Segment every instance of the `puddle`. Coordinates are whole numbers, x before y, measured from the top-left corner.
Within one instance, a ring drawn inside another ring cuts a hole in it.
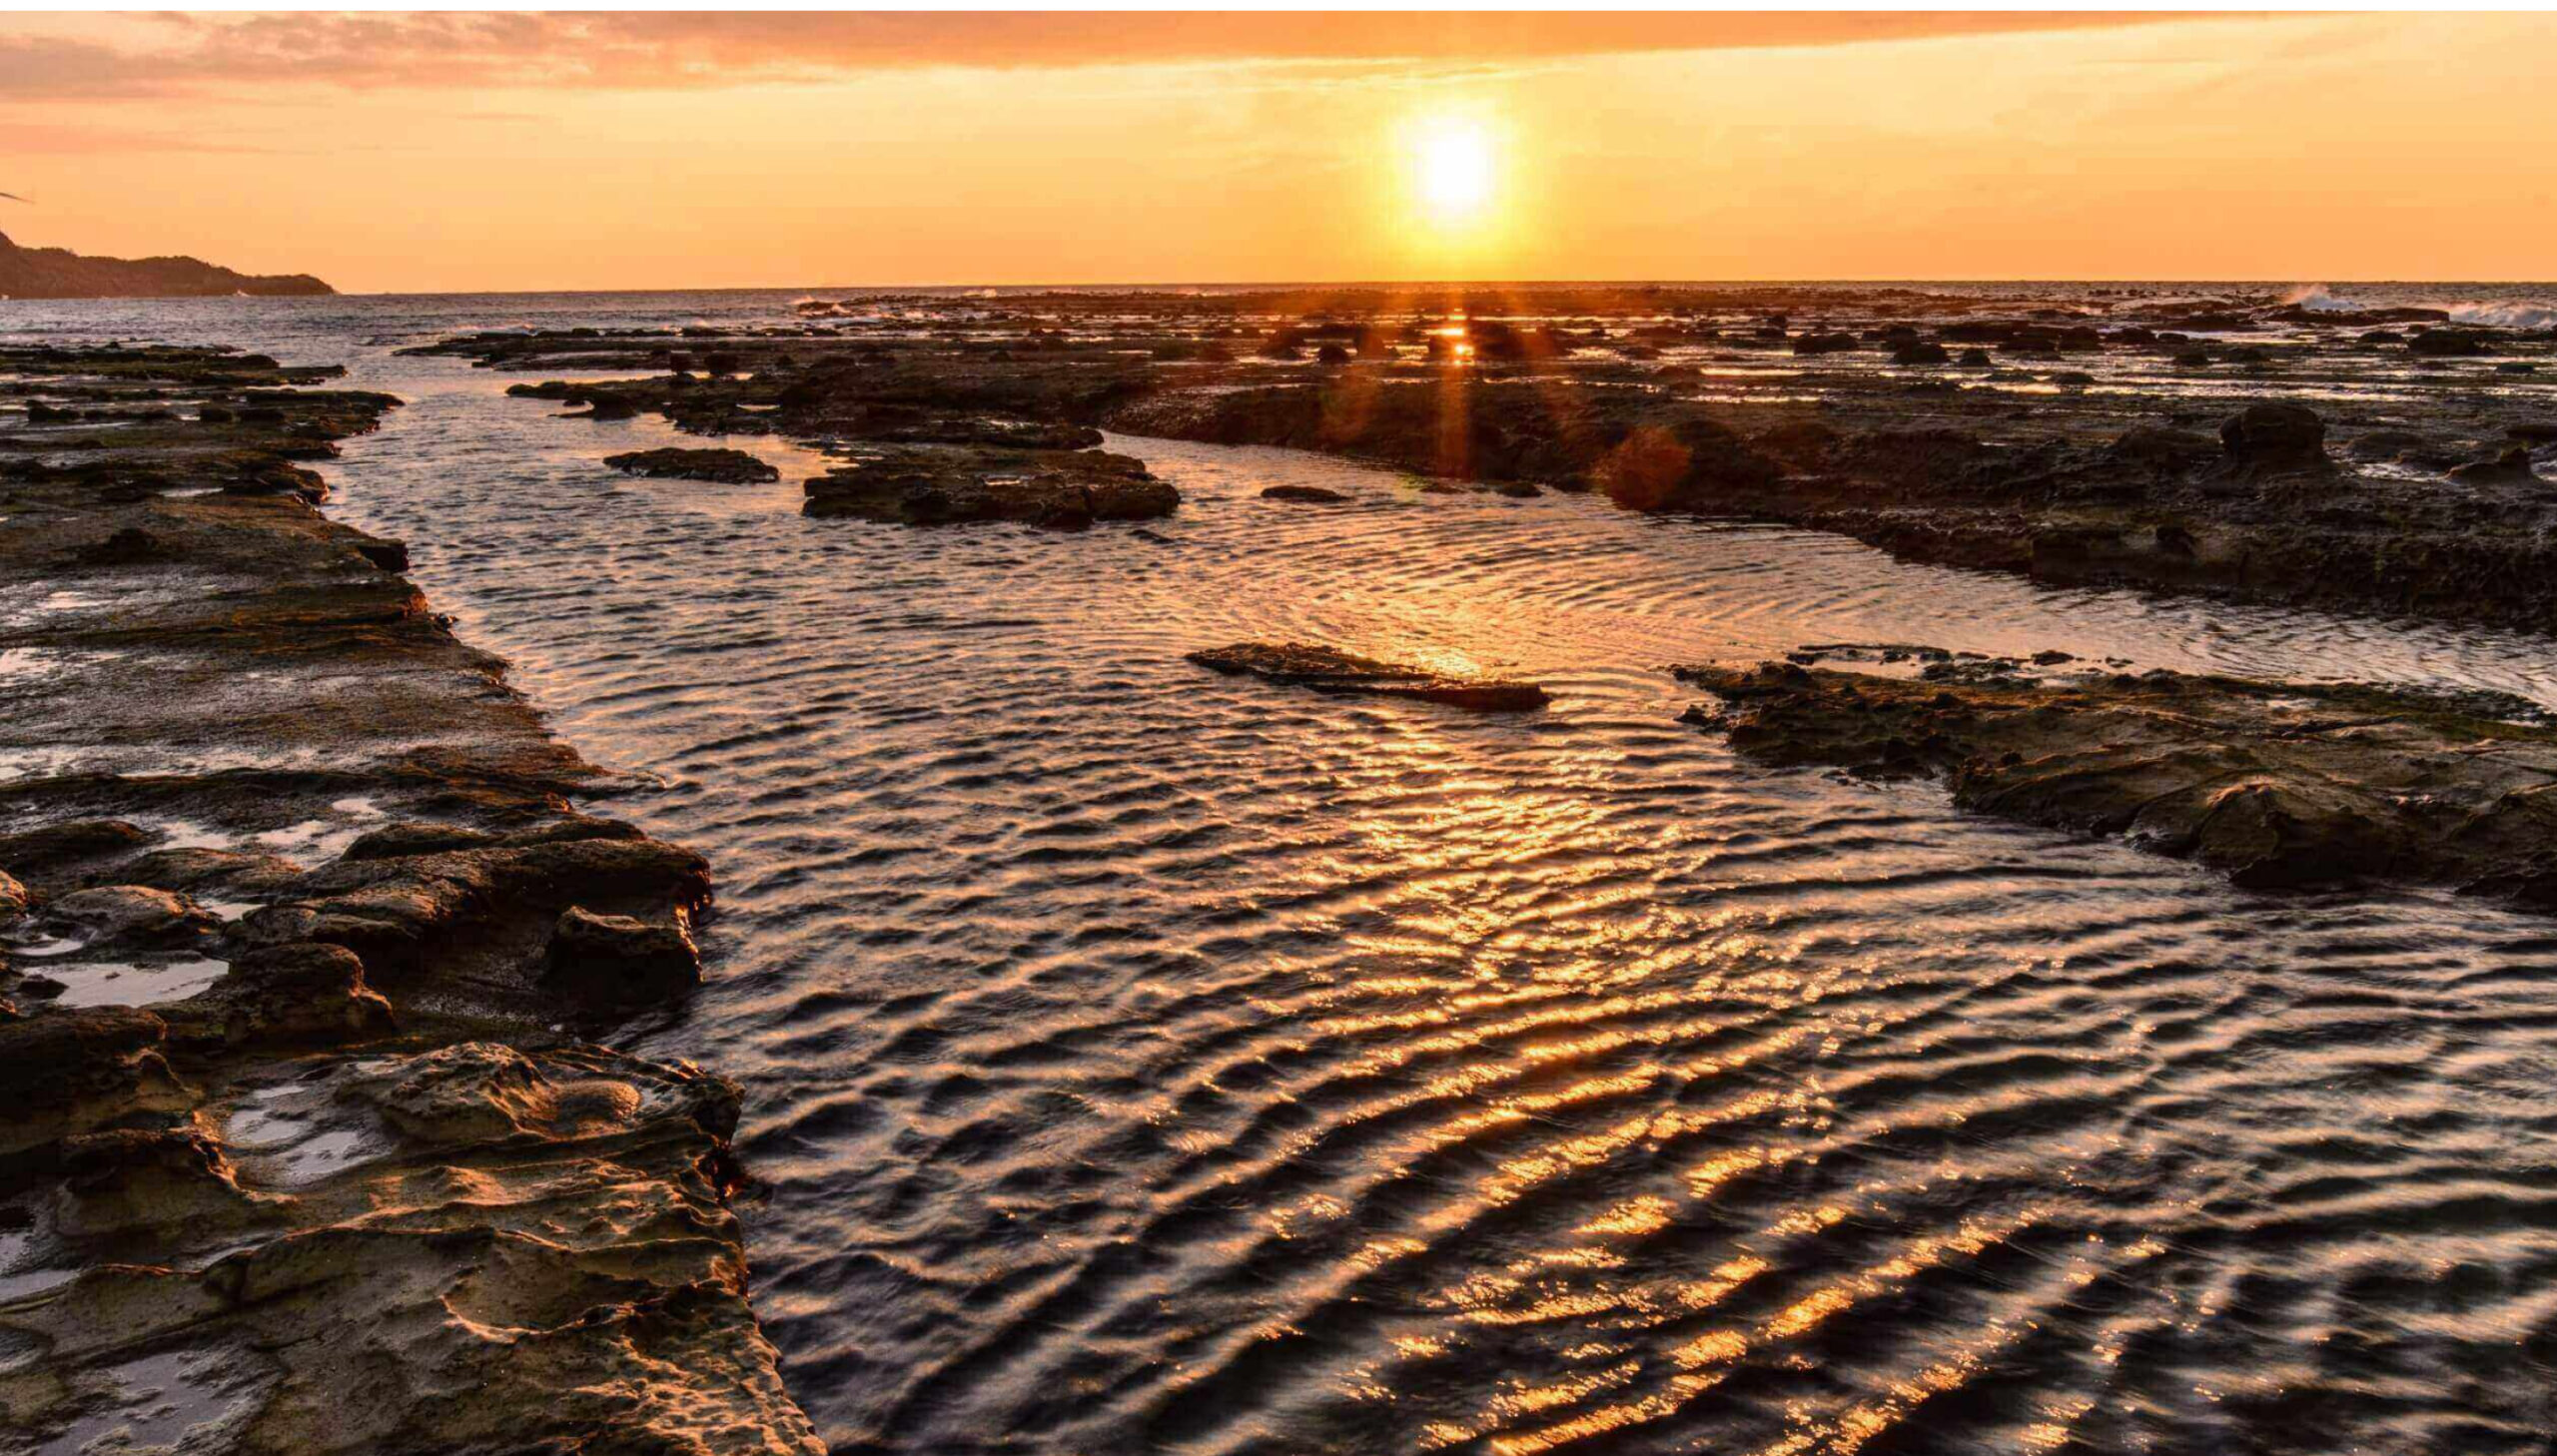
[[[228,971],[227,963],[204,958],[185,958],[159,963],[111,962],[48,964],[42,974],[65,984],[66,989],[49,1003],[57,1007],[146,1006],[190,997],[213,986]]]

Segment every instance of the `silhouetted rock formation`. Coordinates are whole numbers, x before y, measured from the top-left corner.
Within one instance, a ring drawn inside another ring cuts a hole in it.
[[[307,275],[251,276],[182,256],[130,260],[83,256],[61,248],[24,248],[0,234],[0,297],[21,299],[114,298],[331,295],[336,291],[321,280]]]

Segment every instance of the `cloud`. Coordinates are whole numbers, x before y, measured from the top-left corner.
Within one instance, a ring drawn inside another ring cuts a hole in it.
[[[540,85],[645,90],[824,81],[868,71],[951,67],[997,69],[1285,62],[1346,65],[1511,63],[1608,54],[1858,44],[2132,25],[2205,17],[2164,12],[1565,13],[730,13],[726,12],[130,15],[93,32],[55,26],[53,34],[0,36],[0,99],[181,95],[211,87],[314,85],[445,89]]]

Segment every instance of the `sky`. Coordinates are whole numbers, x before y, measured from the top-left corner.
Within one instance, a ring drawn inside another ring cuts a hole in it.
[[[20,243],[129,257],[183,252],[249,272],[313,272],[347,292],[1276,281],[1904,279],[2546,280],[2557,276],[2557,15],[2481,14],[2210,16],[1906,12],[1856,15],[1215,14],[82,14],[0,16],[0,229]]]

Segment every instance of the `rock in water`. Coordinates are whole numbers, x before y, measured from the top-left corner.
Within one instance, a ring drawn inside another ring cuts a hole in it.
[[[759,483],[776,481],[780,474],[775,467],[746,452],[729,448],[667,448],[613,454],[604,458],[603,464],[625,473],[646,478],[681,478],[723,483]]]
[[[1267,487],[1261,493],[1261,498],[1287,502],[1310,503],[1338,503],[1348,501],[1351,497],[1343,493],[1323,487],[1297,484],[1280,484]]]
[[[2092,673],[2045,682],[2009,675],[1909,680],[1776,663],[1752,669],[1685,668],[1677,674],[1722,698],[1730,708],[1699,720],[1727,731],[1735,749],[1782,764],[1826,763],[1881,777],[1945,775],[1962,807],[2059,828],[2125,834],[2143,847],[2204,862],[2249,887],[2274,889],[2376,880],[2432,884],[2509,897],[2538,910],[2557,911],[2557,855],[2549,849],[2557,808],[2557,735],[2535,706],[2499,695],[2146,673]]]
[[[1098,450],[1005,449],[963,446],[911,445],[888,448],[874,457],[808,481],[803,513],[813,517],[849,517],[919,525],[1009,521],[1063,529],[1080,529],[1102,521],[1146,519],[1170,514],[1182,501],[1177,488],[1152,476],[1141,460]]]
[[[682,923],[654,923],[627,916],[600,915],[572,905],[559,916],[547,948],[547,977],[585,1003],[626,1006],[654,1002],[697,985],[701,979],[698,950]]]
[[[1450,677],[1418,668],[1359,657],[1319,645],[1246,643],[1189,653],[1192,662],[1227,674],[1245,674],[1327,693],[1415,698],[1480,712],[1519,711],[1543,708],[1550,699],[1540,685],[1523,681]]]

